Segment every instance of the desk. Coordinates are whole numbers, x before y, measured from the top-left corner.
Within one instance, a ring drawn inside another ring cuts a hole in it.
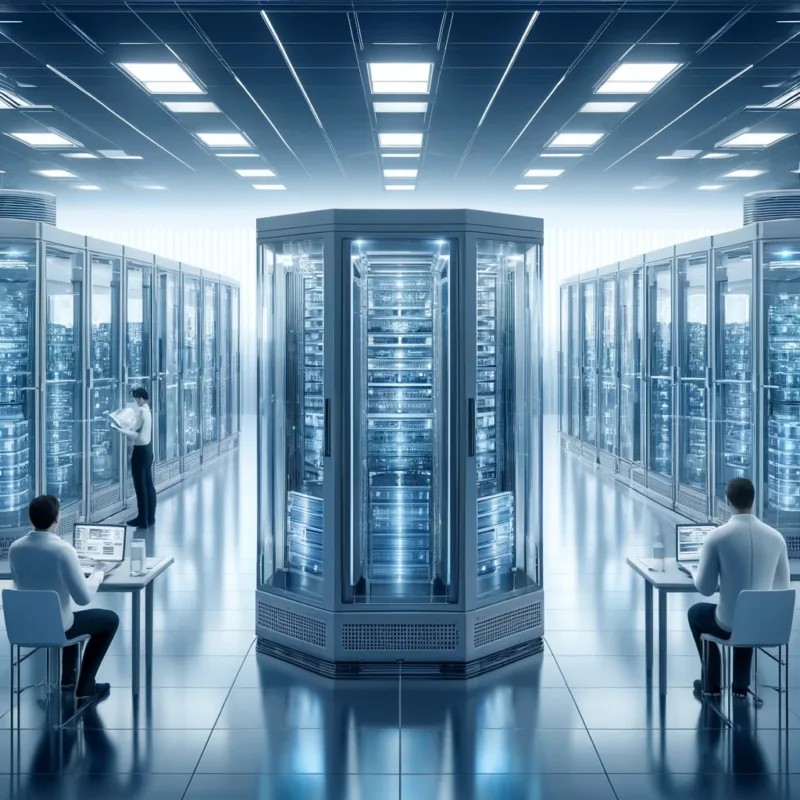
[[[145,653],[147,685],[151,685],[152,677],[153,623],[153,587],[155,579],[174,563],[174,557],[146,558],[146,573],[139,577],[130,575],[130,562],[128,558],[106,576],[99,588],[99,592],[118,592],[131,594],[132,616],[132,691],[134,696],[138,696],[140,687],[141,636],[141,595],[143,590],[145,595]],[[1,559],[0,564],[0,580],[11,580],[12,576],[8,559]]]
[[[668,593],[693,593],[697,591],[691,578],[678,568],[675,558],[664,559],[664,571],[653,569],[654,560],[635,557],[626,557],[626,563],[644,579],[645,591],[645,618],[646,666],[648,686],[652,677],[653,665],[653,593],[655,588],[659,594],[659,687],[660,695],[665,696],[667,692],[667,597]]]

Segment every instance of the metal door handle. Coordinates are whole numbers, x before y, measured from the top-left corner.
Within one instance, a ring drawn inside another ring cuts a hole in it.
[[[323,437],[324,457],[331,457],[330,419],[330,400],[326,397],[324,400],[323,413]]]
[[[777,390],[781,388],[780,386],[772,385],[764,385],[762,388],[765,390]]]
[[[476,421],[475,408],[475,398],[468,398],[468,457],[475,457],[475,451],[476,433],[475,428]]]

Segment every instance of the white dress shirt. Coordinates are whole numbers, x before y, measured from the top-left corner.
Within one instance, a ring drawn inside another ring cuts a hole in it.
[[[716,621],[723,630],[731,631],[736,603],[739,593],[745,590],[781,590],[790,588],[790,572],[786,541],[779,532],[762,522],[753,514],[734,514],[729,521],[708,534],[701,550],[698,569],[694,581],[697,589],[703,596],[712,596],[719,586],[720,600],[716,610]]]
[[[54,533],[45,531],[32,531],[13,543],[9,550],[10,567],[15,587],[22,590],[55,590],[59,595],[64,628],[66,632],[73,626],[74,618],[71,600],[80,606],[87,606],[92,600],[104,578],[103,570],[96,570],[86,579],[74,547]]]
[[[116,430],[131,439],[134,446],[142,446],[151,444],[152,428],[152,413],[149,404],[145,403],[144,405],[136,407],[136,420],[132,428],[129,430],[117,427]]]

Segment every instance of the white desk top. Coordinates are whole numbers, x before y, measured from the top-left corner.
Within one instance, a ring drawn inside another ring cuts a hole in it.
[[[676,558],[664,558],[664,570],[656,569],[654,559],[649,559],[637,557],[626,557],[626,563],[631,567],[656,589],[672,592],[697,592],[693,580],[678,568]]]
[[[172,556],[159,558],[146,558],[145,563],[147,570],[143,576],[130,576],[130,559],[126,559],[113,571],[108,574],[99,588],[99,592],[123,592],[143,589],[170,566],[175,562]],[[12,576],[8,559],[1,559],[0,564],[0,580],[11,580]]]

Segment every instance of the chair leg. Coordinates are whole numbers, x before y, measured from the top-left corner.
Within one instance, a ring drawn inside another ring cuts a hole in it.
[[[788,732],[789,722],[789,688],[790,684],[789,661],[789,647],[788,642],[783,649],[785,652],[784,656],[785,662],[785,722]]]
[[[15,715],[14,710],[15,699],[14,695],[15,677],[14,672],[15,668],[14,657],[14,647],[13,643],[10,647],[10,674],[9,678],[10,684],[10,707],[11,727],[13,732]]]

